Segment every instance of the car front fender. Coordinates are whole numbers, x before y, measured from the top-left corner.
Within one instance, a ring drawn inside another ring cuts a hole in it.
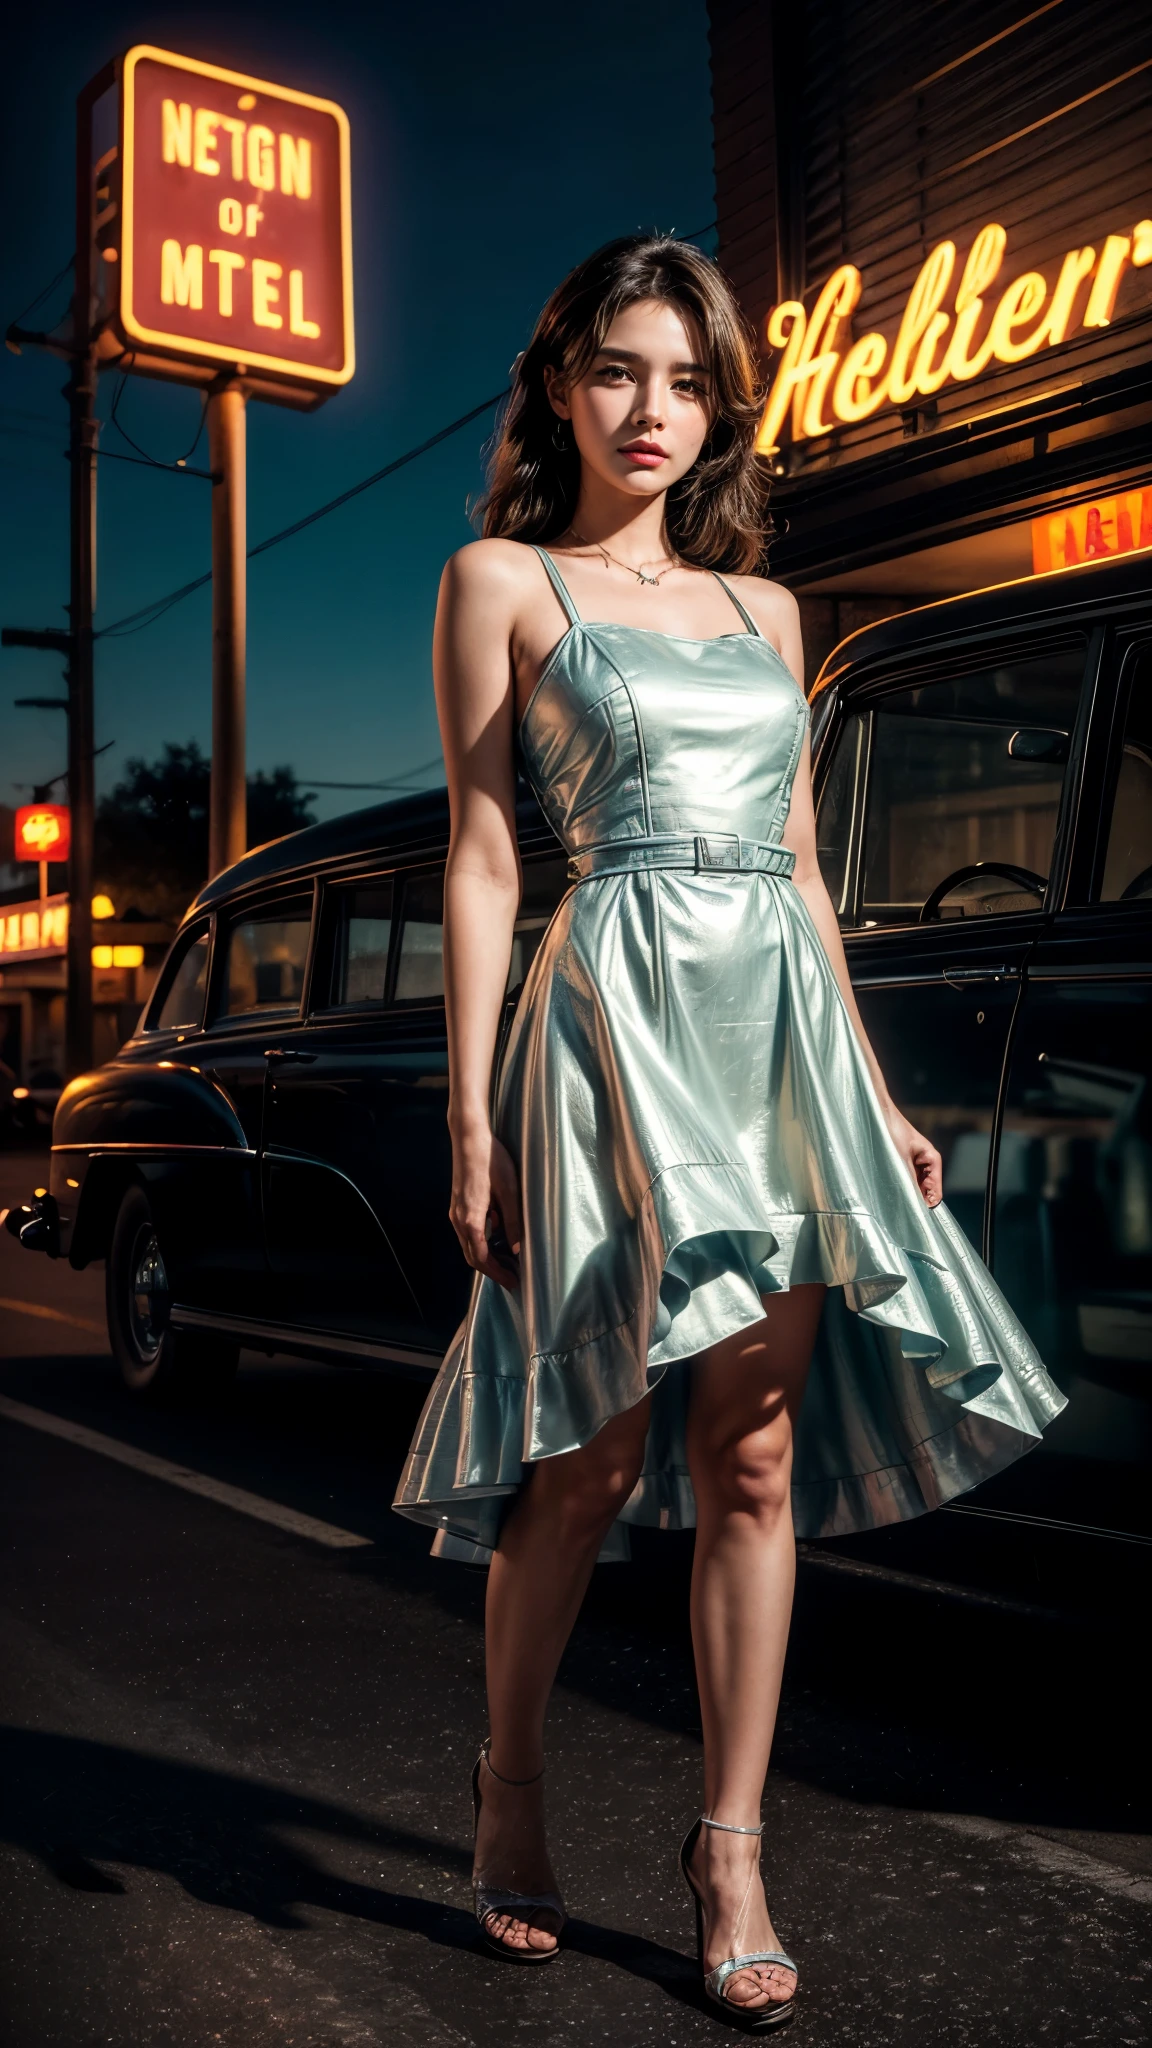
[[[195,1067],[180,1062],[123,1060],[81,1076],[67,1086],[58,1105],[53,1130],[51,1190],[57,1208],[59,1249],[75,1267],[107,1254],[115,1217],[126,1186],[163,1163],[197,1151],[247,1153],[248,1139],[224,1091]]]

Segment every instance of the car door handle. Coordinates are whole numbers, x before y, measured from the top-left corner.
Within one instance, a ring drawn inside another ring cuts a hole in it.
[[[292,1048],[273,1048],[265,1050],[264,1057],[269,1060],[292,1061],[302,1064],[314,1063],[317,1058],[316,1054]]]
[[[982,982],[1018,979],[1019,969],[1006,963],[971,965],[946,966],[941,970],[942,978],[951,985],[964,984],[968,985]]]

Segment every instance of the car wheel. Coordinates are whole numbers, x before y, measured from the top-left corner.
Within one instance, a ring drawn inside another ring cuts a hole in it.
[[[194,1332],[176,1332],[169,1326],[170,1291],[167,1271],[151,1207],[144,1189],[137,1185],[127,1188],[119,1208],[106,1267],[106,1314],[111,1347],[127,1388],[143,1396],[183,1388],[219,1387],[231,1380],[238,1364],[239,1346],[229,1340]]]

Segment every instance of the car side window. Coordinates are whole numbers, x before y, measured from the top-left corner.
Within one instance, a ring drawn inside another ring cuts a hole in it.
[[[330,896],[328,915],[332,920],[331,976],[327,1001],[332,1008],[385,1002],[393,922],[393,885],[391,879],[335,889]]]
[[[441,868],[433,873],[411,876],[405,880],[395,990],[396,1002],[431,1001],[442,998],[444,991],[442,946],[443,938],[443,872]]]
[[[1082,637],[1034,658],[993,660],[885,693],[844,721],[821,797],[817,831],[823,870],[843,923],[876,926],[916,922],[924,912],[951,920],[1039,909],[1050,873],[1057,819],[1086,664],[1086,639]]]
[[[851,921],[850,891],[851,887],[850,853],[863,794],[866,749],[870,726],[869,715],[851,711],[845,716],[838,735],[829,772],[822,789],[817,814],[817,855],[822,877],[839,920]]]
[[[1104,871],[1100,894],[1102,902],[1152,900],[1152,649],[1145,649],[1133,661],[1119,769],[1112,809]]]
[[[544,933],[558,905],[570,886],[565,855],[524,861],[522,897],[515,924],[507,984],[509,990],[518,987],[524,980]]]
[[[237,1018],[260,1012],[298,1008],[302,996],[312,916],[311,894],[297,898],[280,899],[241,914],[226,930],[224,942],[225,953],[217,1012],[219,1017]]]
[[[206,927],[189,936],[168,968],[159,1009],[150,1021],[148,1029],[164,1031],[179,1029],[197,1030],[203,1021],[209,950],[209,931]]]

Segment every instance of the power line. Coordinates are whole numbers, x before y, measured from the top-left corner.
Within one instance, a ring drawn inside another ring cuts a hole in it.
[[[168,461],[153,456],[130,435],[118,418],[119,407],[125,391],[128,374],[135,360],[135,352],[130,352],[128,356],[129,369],[121,369],[110,408],[109,423],[135,452],[138,459],[162,469],[184,469],[197,449],[203,434],[207,418],[208,399],[206,391],[201,394],[198,426],[194,439],[182,456]]]
[[[498,392],[415,447],[286,528],[257,545],[249,551],[249,560],[300,532],[406,465],[496,406],[506,395],[506,388]]]
[[[70,272],[75,262],[75,255],[73,254],[50,281],[8,325],[12,327],[19,327],[30,313],[42,304]]]
[[[407,787],[412,779],[442,765],[442,753],[435,756],[404,771],[401,777],[388,781],[375,781],[355,782],[318,780],[312,777],[306,778],[309,787],[315,789],[390,791],[414,794],[423,792],[412,790]]]
[[[96,639],[110,636],[125,637],[129,632],[142,630],[144,626],[155,622],[178,602],[212,582],[212,572],[208,571],[160,599],[108,627],[99,630],[92,636]]]
[[[95,451],[97,461],[112,460],[215,482],[213,471],[188,466],[186,458],[179,458],[173,463],[167,463],[145,455],[127,455],[122,452],[101,448]],[[12,431],[0,425],[0,434]]]
[[[504,388],[420,443],[293,523],[248,550],[247,559],[251,560],[311,526],[418,458],[498,405],[508,393]],[[97,630],[93,638],[124,637],[154,623],[176,604],[211,582],[212,578],[209,571],[123,618]],[[714,221],[705,226],[675,238],[687,242],[695,242],[712,232],[718,224]],[[120,392],[111,410],[114,421]],[[116,421],[118,431],[128,437]]]
[[[292,524],[258,543],[247,552],[249,560],[280,544],[328,515],[419,457],[499,404],[507,393],[502,389],[419,444]],[[175,604],[212,581],[209,571],[139,610],[99,630],[94,637],[123,637],[154,622]]]

